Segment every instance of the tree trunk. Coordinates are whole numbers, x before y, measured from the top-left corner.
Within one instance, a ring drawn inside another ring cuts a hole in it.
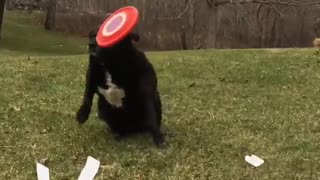
[[[100,16],[100,0],[97,0],[97,14],[99,18]]]
[[[28,5],[28,13],[30,13],[31,14],[33,10],[33,0],[29,0]]]
[[[51,30],[55,28],[55,22],[56,6],[56,0],[49,0],[47,7],[47,10],[45,22],[45,29],[47,30]]]
[[[193,39],[195,38],[193,38],[194,32],[194,12],[195,14],[194,9],[194,1],[190,0],[190,1],[187,19],[188,23],[187,22],[188,26],[186,27],[190,30],[186,30],[186,37],[187,35],[186,39],[187,43],[186,41],[186,48],[189,49],[193,49],[194,45]]]
[[[212,8],[208,6],[206,9],[209,12],[206,18],[207,18],[207,30],[206,43],[205,48],[216,48],[217,34],[217,24],[218,18],[217,20],[218,15],[218,11],[217,8]],[[211,8],[211,12],[210,10]]]
[[[2,25],[4,12],[5,4],[5,0],[2,0],[0,3],[0,38],[1,40],[1,35]]]
[[[275,47],[281,48],[283,46],[282,43],[282,37],[283,37],[285,33],[284,26],[284,20],[282,16],[279,16],[279,20],[277,21],[276,28],[277,26],[276,34],[275,43]]]
[[[316,37],[320,37],[320,18],[316,18],[316,20],[314,22],[313,27],[314,33]]]
[[[277,12],[272,13],[274,14],[273,20],[272,22],[270,35],[269,39],[270,43],[269,45],[274,48],[275,46],[276,48],[276,37],[277,33],[278,33],[280,32],[275,29],[278,27],[276,27],[279,16]]]
[[[193,49],[199,49],[214,48],[216,47],[217,31],[217,8],[209,6],[207,1],[194,1],[194,2],[191,7],[190,5],[189,16],[189,26],[192,26],[188,29],[192,29],[192,33],[193,35],[191,36],[192,40],[190,40],[193,44]]]
[[[139,13],[142,14],[142,22],[146,21],[145,20],[146,15],[145,17],[146,11],[146,0],[142,0],[142,7],[141,11],[143,11]],[[108,11],[109,13],[109,8]]]
[[[185,0],[184,6],[187,8],[186,14],[183,19],[179,20],[180,27],[181,45],[182,49],[185,50],[189,49],[193,49],[193,39],[194,13],[194,9],[193,4],[194,4],[193,0]]]
[[[6,10],[12,10],[12,4],[11,0],[5,0],[5,6]]]
[[[302,47],[304,44],[304,38],[305,32],[304,34],[305,24],[305,17],[307,13],[307,9],[306,11],[305,7],[300,7],[300,8],[296,10],[298,11],[297,14],[298,16],[297,21],[300,23],[298,23],[299,25],[298,30],[297,34],[298,32],[296,43],[296,47]]]

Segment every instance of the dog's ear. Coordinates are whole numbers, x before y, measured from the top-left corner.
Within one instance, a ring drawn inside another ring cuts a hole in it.
[[[97,43],[96,40],[97,31],[96,29],[89,32],[89,40],[88,44],[89,54],[93,56],[97,55],[96,54]]]
[[[91,30],[88,35],[89,37],[89,39],[93,37],[96,37],[97,33],[97,29],[93,29],[95,30]]]
[[[136,33],[130,33],[129,35],[131,40],[132,40],[136,42],[138,42],[140,40],[140,36]]]

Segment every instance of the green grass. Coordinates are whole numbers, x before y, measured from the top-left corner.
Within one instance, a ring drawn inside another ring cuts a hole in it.
[[[3,38],[0,42],[0,152],[0,179],[8,179],[23,180],[36,178],[35,161],[44,162],[50,169],[52,179],[77,179],[88,155],[101,160],[101,166],[96,179],[274,179],[315,179],[320,177],[320,140],[320,57],[315,55],[311,49],[261,50],[210,50],[175,52],[151,52],[147,54],[157,71],[159,80],[159,87],[163,104],[163,130],[169,133],[167,149],[160,150],[155,148],[149,136],[140,136],[127,139],[121,142],[116,142],[105,125],[95,117],[96,105],[94,105],[89,121],[80,128],[74,118],[82,99],[88,55],[79,55],[86,52],[86,40],[73,37],[67,38],[60,34],[46,31],[33,25],[32,18],[36,15],[29,16],[11,11],[6,17]],[[245,153],[252,153],[264,159],[266,164],[254,169],[244,161]]]
[[[167,138],[170,147],[163,150],[155,149],[150,136],[137,136],[118,143],[113,139],[109,131],[95,116],[95,106],[88,122],[80,128],[75,121],[75,113],[79,107],[83,93],[87,60],[87,56],[36,56],[28,60],[22,57],[0,57],[0,89],[0,151],[0,179],[36,179],[35,161],[45,160],[50,170],[52,179],[77,179],[88,155],[101,160],[101,167],[96,179],[275,179],[315,179],[320,177],[320,120],[320,57],[313,55],[312,50],[285,50],[277,52],[264,50],[208,50],[202,51],[147,53],[159,76],[159,86],[164,107],[164,130],[171,135]],[[265,164],[257,168],[253,168],[244,161],[245,150],[257,155],[265,160]]]
[[[51,55],[55,54],[62,55],[70,55],[81,54],[86,53],[87,45],[87,39],[85,38],[66,36],[60,33],[46,31],[43,27],[39,25],[35,25],[34,19],[42,16],[36,13],[30,15],[26,13],[14,11],[6,11],[5,16],[2,33],[2,38],[0,41],[0,55]]]

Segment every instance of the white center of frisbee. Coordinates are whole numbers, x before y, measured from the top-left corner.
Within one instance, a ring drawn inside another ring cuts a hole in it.
[[[125,13],[120,13],[116,15],[111,18],[110,19],[105,25],[102,32],[103,36],[110,36],[116,32],[123,26],[126,21],[127,16],[126,15]]]

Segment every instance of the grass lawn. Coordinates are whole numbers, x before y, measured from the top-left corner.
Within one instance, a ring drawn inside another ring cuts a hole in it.
[[[16,32],[5,31],[0,47],[0,152],[0,179],[26,180],[36,178],[36,161],[42,162],[50,168],[51,179],[77,179],[88,155],[101,160],[101,166],[96,179],[224,179],[315,179],[320,177],[320,59],[311,49],[270,50],[216,50],[173,52],[151,52],[147,54],[157,71],[159,80],[159,86],[163,103],[164,131],[169,133],[167,149],[160,150],[155,148],[149,136],[138,136],[117,143],[112,137],[107,127],[96,118],[96,105],[94,105],[90,120],[80,128],[75,120],[75,113],[79,107],[84,89],[85,74],[87,62],[87,55],[76,55],[86,51],[81,42],[74,38],[66,39],[61,35],[44,31],[26,24],[29,20],[18,19],[19,15],[13,13],[7,18],[5,28],[13,28]],[[262,167],[254,168],[245,162],[244,157],[246,153],[252,153],[266,160]],[[20,26],[24,32],[36,32],[39,36],[30,37],[14,46],[15,38],[22,38],[14,27]],[[64,43],[66,48],[54,49],[51,45]],[[25,55],[33,55],[29,60]]]
[[[29,15],[31,14],[24,13],[17,11],[7,11],[4,16],[5,16],[2,33],[2,38],[0,42],[0,56],[4,54],[7,55],[52,55],[56,54],[63,55],[69,55],[82,54],[87,52],[86,41],[88,40],[85,38],[71,37],[72,36],[67,37],[60,33],[55,33],[45,30],[41,25],[35,26],[34,18],[41,15],[36,13]]]
[[[101,167],[97,179],[172,179],[277,179],[312,178],[320,177],[320,128],[319,123],[320,107],[320,58],[313,55],[311,51],[296,50],[275,52],[259,50],[235,51],[209,51],[147,53],[158,73],[164,108],[164,129],[171,134],[168,138],[169,148],[162,150],[155,149],[149,136],[134,137],[121,142],[113,140],[108,130],[95,116],[95,105],[89,121],[80,128],[75,121],[75,113],[80,104],[84,86],[84,78],[87,56],[39,56],[28,60],[18,57],[0,58],[1,89],[0,94],[0,147],[2,154],[0,161],[0,179],[35,179],[35,161],[45,160],[52,173],[52,179],[76,179],[85,163],[86,157],[90,155],[101,161]],[[244,161],[245,150],[264,158],[266,163],[258,168],[253,168]]]

